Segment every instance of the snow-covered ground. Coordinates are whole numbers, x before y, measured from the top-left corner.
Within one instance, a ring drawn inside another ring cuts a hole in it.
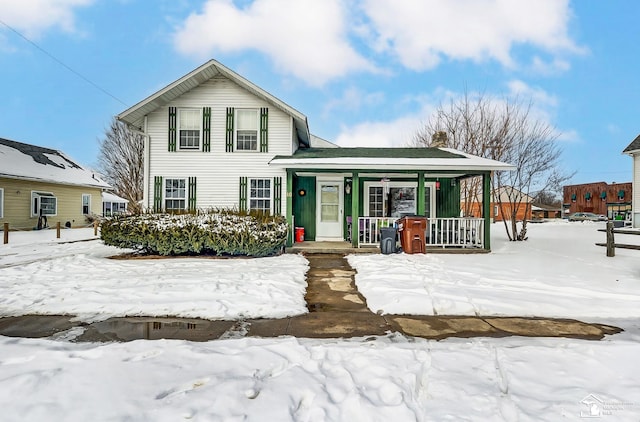
[[[205,343],[165,340],[104,344],[76,344],[45,340],[0,338],[0,405],[3,421],[257,421],[538,421],[583,420],[581,416],[597,416],[610,421],[636,421],[640,419],[640,366],[636,362],[640,347],[636,340],[607,340],[599,342],[559,339],[488,339],[429,341],[391,335],[373,340],[311,340],[291,338],[222,340]]]
[[[449,315],[495,315],[565,317],[595,320],[614,317],[625,318],[640,318],[640,251],[617,248],[615,257],[606,257],[605,248],[594,244],[605,242],[605,233],[596,230],[605,227],[605,223],[555,221],[528,225],[529,240],[522,242],[508,242],[502,223],[492,224],[492,253],[487,255],[442,255],[438,254],[354,255],[348,257],[350,264],[357,270],[356,283],[372,311],[392,314]],[[640,236],[616,235],[619,243],[640,244]]]
[[[640,284],[640,252],[618,249],[616,258],[605,258],[603,249],[592,244],[605,238],[596,224],[545,223],[531,226],[529,242],[507,243],[500,226],[494,226],[492,255],[402,255],[349,258],[358,269],[358,283],[373,309],[407,314],[421,299],[442,314],[465,309],[486,313],[535,314],[552,311],[560,316],[576,316],[596,306],[601,310],[585,314],[600,322],[622,326],[626,331],[599,341],[529,338],[421,340],[393,334],[377,338],[334,340],[239,338],[202,343],[162,340],[104,344],[67,342],[71,335],[47,339],[20,339],[0,337],[0,419],[4,421],[112,421],[116,420],[153,421],[195,420],[200,421],[390,421],[495,420],[499,421],[582,420],[586,417],[615,421],[640,421],[640,319],[632,308],[640,295],[633,282]],[[118,251],[94,241],[64,244],[14,238],[10,245],[0,245],[0,314],[58,313],[65,302],[75,304],[69,312],[92,308],[83,318],[101,319],[115,313],[155,309],[170,313],[181,309],[176,303],[205,303],[214,308],[227,300],[248,308],[264,294],[279,302],[265,307],[260,312],[298,313],[304,288],[305,259],[291,255],[251,260],[205,260],[191,259],[116,261],[104,258]],[[415,296],[400,309],[388,307],[404,296]],[[215,284],[215,288],[202,293],[205,284]],[[417,271],[427,270],[435,274],[421,276]],[[362,286],[362,280],[377,286]]]
[[[83,321],[97,321],[118,316],[174,316],[209,319],[280,318],[307,312],[304,296],[306,288],[305,274],[309,264],[302,256],[292,255],[253,259],[198,259],[194,258],[119,260],[106,258],[123,252],[116,248],[104,246],[100,240],[69,243],[61,243],[55,239],[55,229],[40,232],[11,232],[9,245],[0,245],[0,316],[12,316],[28,314],[71,314]],[[61,232],[69,240],[93,237],[93,229],[78,229]]]

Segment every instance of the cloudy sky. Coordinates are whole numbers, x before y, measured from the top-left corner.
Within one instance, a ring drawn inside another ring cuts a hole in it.
[[[60,149],[87,166],[95,165],[100,141],[112,117],[213,57],[308,116],[311,132],[343,146],[405,146],[438,106],[469,91],[500,98],[513,95],[533,101],[536,117],[556,127],[564,151],[562,163],[567,172],[577,172],[571,182],[631,181],[631,159],[620,152],[640,133],[639,69],[640,47],[640,1],[620,0],[607,2],[551,0],[153,0],[0,0],[0,137]]]

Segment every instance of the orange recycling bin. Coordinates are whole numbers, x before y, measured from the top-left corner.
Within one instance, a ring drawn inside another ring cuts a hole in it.
[[[304,242],[305,232],[305,231],[304,227],[295,227],[295,242]]]
[[[412,217],[407,216],[397,220],[398,228],[400,236],[401,246],[404,252],[409,254],[420,253],[425,253],[426,243],[425,235],[427,227],[427,217],[411,216]]]

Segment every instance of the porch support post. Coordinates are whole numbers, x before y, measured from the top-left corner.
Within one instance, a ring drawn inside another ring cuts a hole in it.
[[[423,170],[418,172],[417,191],[417,205],[416,214],[420,216],[425,216],[425,179]]]
[[[484,249],[489,250],[491,249],[490,240],[490,227],[491,223],[490,210],[491,188],[491,175],[488,171],[482,174],[482,182],[483,200],[482,204],[484,223]]]
[[[287,223],[289,227],[289,234],[287,238],[286,246],[289,247],[293,245],[294,230],[293,211],[293,170],[287,168],[286,187],[286,217]]]
[[[360,195],[359,190],[359,174],[357,171],[353,171],[352,176],[352,194],[351,198],[352,202],[352,216],[351,237],[352,247],[358,247],[359,239],[359,223],[358,219],[360,216],[360,208],[359,199]]]

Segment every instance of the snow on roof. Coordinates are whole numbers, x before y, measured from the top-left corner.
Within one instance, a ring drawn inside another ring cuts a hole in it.
[[[80,166],[60,151],[0,138],[0,177],[70,185],[88,186],[102,188],[111,187],[94,173]]]
[[[128,203],[129,201],[119,196],[109,192],[102,192],[102,198],[103,202],[111,202]]]
[[[514,166],[506,163],[468,154],[464,152],[448,148],[311,148],[306,150],[301,149],[291,156],[277,156],[270,161],[270,165],[288,168],[295,167],[311,169],[317,168],[346,169],[373,169],[380,170],[387,169],[402,170],[460,170],[475,171],[514,170]]]

